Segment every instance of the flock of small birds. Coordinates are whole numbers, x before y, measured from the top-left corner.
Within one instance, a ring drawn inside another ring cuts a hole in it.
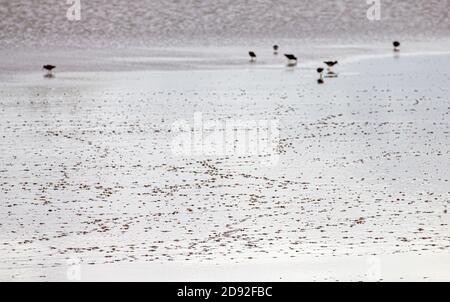
[[[327,77],[332,78],[337,77],[336,73],[332,71],[333,66],[337,65],[339,61],[326,61],[322,62],[327,66]],[[284,54],[288,61],[286,65],[292,67],[297,65],[298,59],[294,54],[288,54]],[[48,64],[43,66],[43,67],[47,72],[45,76],[50,78],[53,77],[52,71],[56,66]],[[319,85],[324,83],[323,71],[324,73],[324,68],[320,67],[316,69],[319,75],[319,79],[317,81]],[[250,57],[250,62],[256,62],[257,54],[253,51],[249,51],[248,53]],[[394,52],[399,52],[400,42],[394,40],[393,44],[394,48]],[[278,55],[279,49],[279,45],[273,45],[272,49],[274,55]]]
[[[324,61],[324,64],[328,66],[327,67],[328,72],[327,77],[337,77],[337,74],[332,71],[332,67],[337,64],[338,64],[338,61]],[[292,67],[296,66],[298,62],[298,58],[293,54],[286,54],[288,53],[284,54],[284,55],[288,61],[286,66]],[[323,74],[324,68],[317,68],[317,72],[319,73],[319,77],[318,81],[319,85],[324,83]],[[256,62],[256,53],[253,51],[249,51],[250,61],[252,63]],[[278,55],[279,47],[278,45],[273,45],[273,53],[274,55]]]
[[[213,77],[203,73],[192,73],[193,79],[209,88],[149,88],[152,74],[142,84],[141,89],[130,90],[126,82],[105,89],[62,87],[51,88],[27,87],[22,95],[16,87],[0,89],[1,133],[3,139],[0,174],[1,214],[0,277],[33,267],[46,279],[46,268],[65,268],[67,259],[76,256],[86,265],[117,263],[185,261],[214,262],[225,260],[241,263],[255,259],[294,259],[300,255],[323,256],[366,256],[382,250],[387,253],[448,251],[450,244],[448,217],[449,196],[448,187],[448,120],[450,109],[442,99],[449,91],[390,85],[390,79],[398,74],[383,75],[384,82],[380,86],[358,79],[355,83],[341,82],[353,88],[318,93],[317,85],[297,85],[292,91],[286,87],[299,79],[279,79],[280,74],[269,74],[267,81],[279,81],[275,87],[262,89],[247,78],[234,79],[235,74]],[[243,155],[193,158],[174,157],[171,152],[172,118],[189,120],[198,109],[213,117],[231,117],[243,120],[259,118],[279,119],[284,127],[276,151],[281,154],[280,163],[274,167],[261,167],[258,158]],[[169,82],[171,74],[154,74],[155,80],[167,76]],[[435,117],[430,122],[422,120],[428,114]],[[405,121],[395,120],[400,116],[407,116]],[[393,114],[392,121],[382,119]],[[50,73],[55,66],[46,66]]]
[[[338,76],[335,72],[332,71],[333,66],[334,66],[339,63],[337,62],[339,61],[326,61],[322,62],[327,66],[327,77],[330,78],[334,78]],[[293,54],[284,54],[288,61],[287,66],[291,67],[296,66],[298,61],[297,57]],[[319,75],[319,79],[317,80],[318,84],[324,84],[324,75],[323,77],[324,68],[320,67],[316,69],[316,70]],[[256,62],[256,53],[253,51],[249,51],[250,61],[252,63]],[[400,50],[400,42],[396,41],[392,43],[394,47],[394,52],[399,52]],[[279,47],[278,45],[273,45],[273,51],[274,55],[278,55]]]

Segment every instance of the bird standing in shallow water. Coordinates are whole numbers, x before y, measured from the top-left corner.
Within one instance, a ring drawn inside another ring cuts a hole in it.
[[[399,49],[400,45],[400,42],[396,41],[393,42],[394,50],[396,52],[397,52],[401,49]]]
[[[332,72],[332,67],[337,64],[338,64],[338,61],[325,61],[324,63],[328,66],[327,70],[330,72]]]
[[[250,61],[250,62],[254,62],[256,60],[256,56],[255,52],[251,51],[249,51]]]
[[[297,63],[297,57],[295,55],[291,54],[284,54],[284,55],[288,60],[288,66],[295,66]]]
[[[317,72],[319,73],[321,79],[322,77],[323,79],[323,74],[324,68],[317,68]]]
[[[278,53],[279,46],[277,45],[273,45],[273,52],[276,56]]]
[[[47,72],[46,77],[50,77],[54,76],[52,74],[52,70],[57,66],[46,64],[48,65],[44,65],[43,68],[43,69],[47,70]]]
[[[322,68],[317,68],[317,72],[319,73],[320,78],[318,80],[318,84],[323,84],[324,82],[323,77],[323,73],[324,69]]]

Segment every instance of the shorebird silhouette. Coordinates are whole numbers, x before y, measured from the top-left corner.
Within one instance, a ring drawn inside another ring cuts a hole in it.
[[[284,55],[288,60],[288,66],[295,66],[297,63],[297,57],[295,55],[291,54],[284,54]]]
[[[318,71],[320,78],[319,76],[318,83],[319,84],[323,84],[324,82],[323,78],[323,74],[324,68],[317,68],[317,73]]]
[[[256,56],[255,52],[251,51],[249,51],[250,61],[253,62],[256,60]]]
[[[56,69],[56,66],[47,64],[48,65],[44,65],[43,68],[43,69],[47,70],[47,72],[46,77],[50,77],[54,76],[52,75],[52,71],[55,67]]]
[[[321,79],[323,76],[323,74],[324,68],[317,68],[317,72],[319,73]]]
[[[333,66],[339,63],[337,62],[339,61],[324,61],[324,63],[328,66],[327,70],[331,72]]]
[[[279,46],[277,45],[273,45],[273,52],[276,56],[278,53]]]
[[[394,50],[396,52],[397,52],[401,49],[399,49],[400,45],[400,42],[396,41],[393,42]]]

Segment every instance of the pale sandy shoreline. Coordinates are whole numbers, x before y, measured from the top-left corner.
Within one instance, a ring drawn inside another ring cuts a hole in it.
[[[337,66],[338,78],[325,80],[323,87],[316,84],[315,65],[299,64],[294,70],[280,63],[250,66],[244,60],[237,68],[169,71],[79,72],[59,72],[54,79],[45,79],[37,72],[16,74],[0,85],[0,124],[3,141],[1,147],[0,192],[1,196],[0,280],[46,280],[67,281],[68,259],[81,260],[81,281],[121,280],[158,281],[410,281],[449,280],[449,252],[450,230],[448,224],[449,190],[449,124],[450,92],[448,86],[450,57],[444,54],[394,55],[388,51],[384,56],[344,61]],[[171,154],[172,124],[180,119],[191,122],[196,112],[202,112],[206,120],[234,117],[243,120],[279,119],[282,153],[276,166],[266,167],[256,157],[178,157]]]

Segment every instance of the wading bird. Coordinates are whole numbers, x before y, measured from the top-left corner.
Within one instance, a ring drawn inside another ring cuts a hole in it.
[[[332,67],[337,64],[338,64],[338,61],[325,61],[324,63],[328,66],[327,70],[330,72],[332,71]]]
[[[322,68],[317,68],[317,72],[319,73],[321,79],[323,77],[323,73],[324,69]]]
[[[52,77],[52,70],[57,66],[46,64],[48,65],[44,65],[43,68],[43,69],[47,70],[47,74],[45,75],[48,77]]]
[[[396,41],[393,42],[394,50],[396,52],[397,52],[401,49],[399,49],[400,45],[400,42]]]
[[[273,45],[273,52],[276,56],[278,53],[279,46],[277,45]]]
[[[284,54],[284,55],[288,60],[288,66],[293,66],[297,64],[297,57],[295,55],[291,54]]]
[[[317,68],[317,71],[319,74],[318,84],[323,84],[324,82],[323,77],[323,73],[324,69],[322,68]]]

